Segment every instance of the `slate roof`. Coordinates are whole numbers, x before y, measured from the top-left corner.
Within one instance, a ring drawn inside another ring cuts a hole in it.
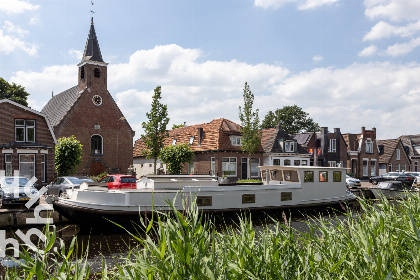
[[[400,140],[398,139],[390,139],[386,140],[378,140],[378,145],[380,149],[379,162],[382,163],[389,163],[396,148]]]
[[[92,20],[91,25],[83,56],[82,61],[87,61],[104,62],[100,51],[99,45],[94,27],[93,21],[93,17]]]
[[[295,134],[293,138],[296,140],[298,144],[304,147],[306,147],[308,144],[314,133],[313,132],[311,133],[301,133]]]
[[[241,147],[237,146],[232,146],[230,140],[230,135],[240,135],[241,126],[227,119],[221,118],[207,123],[182,127],[168,131],[169,135],[165,140],[164,145],[166,146],[171,145],[173,140],[176,139],[176,144],[189,143],[191,137],[194,137],[191,145],[190,146],[191,150],[196,152],[213,151],[236,151],[241,152]],[[133,157],[138,157],[142,156],[141,150],[146,150],[143,139],[141,138],[134,142]],[[198,143],[198,134],[199,128],[202,128],[203,134],[201,143]],[[257,152],[263,152],[261,145]]]
[[[46,115],[50,123],[53,128],[57,126],[62,120],[66,115],[68,111],[69,111],[80,96],[83,91],[79,91],[78,85],[71,88],[63,92],[52,97],[49,101],[44,107],[41,112]]]
[[[263,130],[263,135],[266,139],[262,140],[262,144],[264,151],[264,152],[269,153],[286,153],[285,152],[277,140],[282,139],[291,140],[295,139],[278,126],[275,128]],[[300,154],[308,154],[308,153],[298,142],[297,144],[297,152]]]
[[[400,137],[404,145],[407,149],[408,150],[407,152],[409,156],[419,156],[419,153],[412,147],[415,146],[420,145],[420,135],[404,135]]]

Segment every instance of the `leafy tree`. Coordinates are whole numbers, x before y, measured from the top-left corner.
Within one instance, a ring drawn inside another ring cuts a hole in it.
[[[154,93],[150,112],[146,113],[146,115],[149,121],[147,122],[143,122],[142,126],[146,134],[140,135],[143,140],[148,150],[146,155],[150,160],[150,158],[154,159],[154,174],[156,174],[156,162],[159,157],[161,150],[164,146],[164,141],[168,134],[166,127],[169,121],[168,114],[167,105],[160,104],[161,94],[161,87],[157,86],[154,91]]]
[[[182,165],[185,163],[191,163],[194,157],[194,152],[190,148],[188,144],[181,144],[179,145],[171,145],[167,146],[161,150],[160,160],[167,165],[167,168],[170,174],[180,174],[182,169]]]
[[[282,128],[286,133],[291,134],[308,131],[313,132],[320,130],[319,124],[315,122],[312,118],[310,118],[308,113],[304,112],[301,108],[296,105],[291,106],[285,106],[281,109],[276,109],[276,112],[269,111],[265,117],[262,123],[262,128],[264,129],[273,128],[280,124]]]
[[[244,96],[244,106],[243,111],[240,105],[239,108],[239,117],[242,125],[241,132],[242,136],[241,141],[242,144],[241,149],[248,154],[248,180],[251,176],[251,172],[250,163],[251,155],[255,153],[261,143],[262,132],[260,129],[259,119],[258,114],[259,110],[258,109],[254,112],[252,111],[254,96],[251,92],[247,83],[245,83],[243,98]]]
[[[186,127],[184,126],[186,125],[182,124],[179,125],[173,124],[172,129],[181,128],[182,127]]]
[[[81,158],[83,154],[82,150],[83,146],[74,136],[70,137],[63,137],[58,140],[58,144],[55,148],[55,162],[56,170],[59,176],[67,176],[73,174],[77,170],[77,165],[81,163]]]
[[[28,107],[27,98],[30,94],[25,91],[25,88],[21,86],[14,83],[10,84],[2,78],[0,76],[0,99],[8,99],[17,103],[21,104]]]

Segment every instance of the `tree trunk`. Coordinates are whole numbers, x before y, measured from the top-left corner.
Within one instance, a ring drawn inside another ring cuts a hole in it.
[[[157,163],[157,159],[155,157],[154,160],[154,175],[157,175],[156,168]]]
[[[247,178],[248,177],[247,179],[251,179],[251,158],[249,154],[248,156],[248,174]]]

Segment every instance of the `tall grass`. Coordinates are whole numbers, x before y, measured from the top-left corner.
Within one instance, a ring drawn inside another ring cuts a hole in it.
[[[154,215],[155,221],[147,225],[145,235],[132,235],[141,242],[141,246],[133,249],[111,269],[105,262],[102,273],[96,277],[104,279],[339,279],[420,279],[420,197],[414,196],[394,204],[386,200],[373,204],[360,200],[361,210],[356,212],[348,210],[346,219],[318,218],[308,222],[308,231],[300,232],[279,222],[263,228],[254,228],[252,221],[247,215],[242,215],[235,226],[228,227],[220,232],[209,219],[203,219],[193,204],[185,214],[174,210],[169,214]],[[46,261],[50,241],[46,240],[45,250],[39,251],[31,262],[28,254],[22,253],[21,259],[25,260],[25,265],[17,270],[9,271],[9,276],[22,276],[27,279],[39,274],[41,279],[80,279],[88,277],[89,269],[84,259],[76,259],[73,250],[65,251],[56,250]],[[50,233],[48,237],[54,239],[55,235]]]

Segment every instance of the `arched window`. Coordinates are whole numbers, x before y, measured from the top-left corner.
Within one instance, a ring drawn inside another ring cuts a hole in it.
[[[101,135],[93,135],[91,138],[91,154],[103,154],[103,139]]]
[[[82,80],[85,76],[85,72],[84,67],[83,65],[81,68],[81,74],[80,75]]]
[[[100,72],[99,68],[95,68],[94,71],[94,77],[99,78],[100,78]]]

